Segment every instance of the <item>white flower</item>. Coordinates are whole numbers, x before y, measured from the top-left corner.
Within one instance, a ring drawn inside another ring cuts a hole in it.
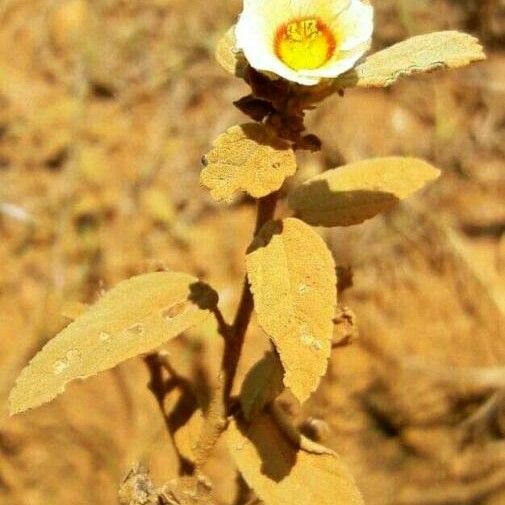
[[[257,70],[272,73],[291,81],[306,85],[315,85],[323,78],[334,78],[352,68],[370,47],[373,30],[373,7],[365,0],[244,0],[244,7],[236,27],[235,33],[238,50],[242,50],[250,65]]]

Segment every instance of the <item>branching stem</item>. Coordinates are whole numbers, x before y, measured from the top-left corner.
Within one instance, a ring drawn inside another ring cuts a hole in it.
[[[243,286],[242,294],[234,321],[224,336],[225,340],[225,347],[221,367],[218,386],[214,392],[197,447],[196,466],[200,468],[208,460],[210,453],[226,427],[226,421],[230,408],[230,397],[244,343],[246,333],[251,317],[254,306],[253,298],[247,278],[245,278]],[[254,235],[255,237],[263,225],[274,217],[278,199],[278,192],[257,200],[257,216]]]

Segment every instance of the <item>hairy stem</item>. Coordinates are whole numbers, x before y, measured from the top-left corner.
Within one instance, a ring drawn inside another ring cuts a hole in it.
[[[215,444],[226,427],[226,419],[229,413],[231,393],[243,347],[245,337],[254,306],[253,298],[247,278],[244,281],[241,297],[235,318],[225,336],[225,346],[219,379],[219,384],[214,393],[200,438],[198,442],[196,463],[198,468],[206,462]],[[257,216],[254,235],[255,237],[263,225],[274,217],[276,207],[278,199],[278,193],[276,192],[258,200],[257,205]]]
[[[248,280],[244,279],[242,294],[235,319],[233,323],[225,346],[225,350],[222,365],[222,370],[224,374],[224,389],[225,403],[229,398],[235,377],[246,333],[254,307],[253,299]],[[256,225],[254,232],[254,238],[265,223],[272,219],[274,216],[279,194],[276,192],[258,200]]]

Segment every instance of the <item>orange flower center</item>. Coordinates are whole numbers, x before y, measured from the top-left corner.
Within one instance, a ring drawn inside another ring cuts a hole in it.
[[[335,51],[336,45],[336,40],[334,34],[324,22],[317,18],[306,17],[308,18],[298,18],[281,25],[276,32],[274,44],[275,44],[275,53],[286,65],[295,70],[303,70],[316,69],[322,66],[331,58]]]

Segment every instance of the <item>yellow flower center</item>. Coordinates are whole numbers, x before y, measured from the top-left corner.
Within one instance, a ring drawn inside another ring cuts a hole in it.
[[[282,25],[278,28],[275,37],[275,53],[285,64],[294,70],[311,69],[317,69],[324,65],[331,57],[335,53],[336,43],[334,35],[328,26],[318,18],[298,18]]]

